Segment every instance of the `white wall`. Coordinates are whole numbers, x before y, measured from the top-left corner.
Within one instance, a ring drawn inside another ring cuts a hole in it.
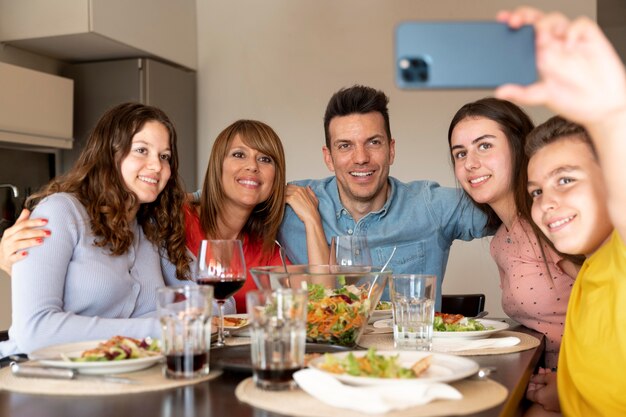
[[[197,0],[199,61],[198,80],[199,114],[198,177],[202,180],[213,139],[228,123],[240,118],[253,118],[267,122],[278,132],[286,148],[289,179],[320,178],[329,174],[322,160],[321,148],[324,140],[322,118],[327,101],[337,89],[359,83],[382,89],[390,96],[391,129],[395,139],[397,152],[391,174],[403,180],[431,179],[452,187],[454,182],[448,155],[446,137],[449,120],[458,108],[465,103],[491,94],[489,90],[422,92],[399,91],[393,83],[393,33],[395,25],[402,20],[492,19],[499,9],[519,5],[519,1],[503,0],[461,1],[457,0],[397,0],[391,1],[369,0],[265,0]],[[496,316],[502,316],[497,271],[488,253],[488,242],[484,240],[470,243],[454,243],[443,292],[484,292],[487,296],[487,310]],[[550,10],[560,10],[571,16],[586,15],[596,19],[596,0],[528,0],[524,3]],[[530,114],[537,123],[550,116],[544,109],[531,109]]]

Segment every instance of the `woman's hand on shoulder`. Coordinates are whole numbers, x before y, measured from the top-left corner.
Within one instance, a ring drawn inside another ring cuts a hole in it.
[[[310,187],[304,187],[288,184],[286,191],[286,203],[290,205],[300,220],[304,223],[306,235],[307,251],[309,263],[314,264],[327,264],[329,257],[329,249],[322,223],[321,216],[318,209],[318,198]]]
[[[321,222],[321,217],[318,210],[318,206],[319,202],[317,197],[310,187],[304,187],[291,184],[288,184],[286,190],[286,204],[290,205],[300,220],[306,224],[311,221]]]
[[[43,244],[43,239],[50,235],[50,230],[40,228],[47,224],[47,219],[30,219],[30,211],[24,209],[14,225],[4,231],[0,243],[0,268],[10,275],[13,264],[24,258],[29,254],[25,249]]]

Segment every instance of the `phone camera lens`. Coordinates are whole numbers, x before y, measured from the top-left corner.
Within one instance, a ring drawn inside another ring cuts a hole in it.
[[[425,59],[421,58],[401,58],[398,64],[401,72],[401,76],[404,81],[408,83],[418,82],[423,83],[428,81],[429,77],[429,66]]]

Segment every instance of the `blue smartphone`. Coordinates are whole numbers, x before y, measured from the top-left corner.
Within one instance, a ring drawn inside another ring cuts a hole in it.
[[[535,42],[534,27],[525,25],[519,29],[511,29],[507,25],[496,22],[477,22],[408,22],[400,24],[396,29],[395,51],[396,82],[400,89],[444,89],[493,88],[506,83],[526,85],[534,82],[537,78],[535,59]]]

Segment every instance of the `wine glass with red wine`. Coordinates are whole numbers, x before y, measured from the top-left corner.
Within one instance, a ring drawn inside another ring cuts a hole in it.
[[[224,346],[224,317],[223,306],[226,300],[243,287],[246,277],[246,269],[241,240],[202,240],[198,256],[197,271],[195,278],[198,285],[209,285],[213,287],[214,293],[214,297],[218,305],[219,314],[218,337],[216,346]]]

